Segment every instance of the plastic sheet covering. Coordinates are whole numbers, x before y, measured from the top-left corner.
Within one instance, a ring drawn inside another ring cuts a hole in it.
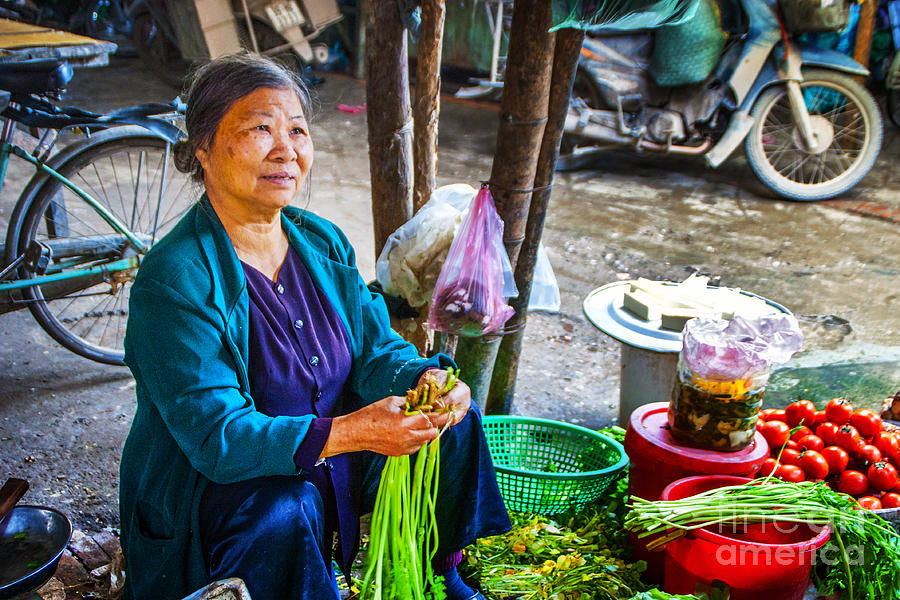
[[[598,31],[607,29],[624,30],[633,30],[657,27],[661,25],[681,23],[691,18],[696,10],[698,0],[553,0],[553,25],[551,31],[563,28],[573,28],[588,31]]]

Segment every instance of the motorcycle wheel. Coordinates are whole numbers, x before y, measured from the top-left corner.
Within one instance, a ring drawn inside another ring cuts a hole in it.
[[[900,90],[896,89],[889,89],[887,95],[887,112],[890,119],[894,126],[900,128]]]
[[[751,167],[761,182],[786,199],[812,201],[830,198],[850,190],[865,176],[875,163],[882,141],[882,121],[876,102],[869,92],[846,75],[831,71],[811,70],[804,73],[804,81],[800,83],[814,129],[820,139],[829,142],[814,152],[806,149],[793,119],[786,89],[781,86],[774,86],[763,93],[757,101],[752,113],[754,123],[745,141],[745,149]]]

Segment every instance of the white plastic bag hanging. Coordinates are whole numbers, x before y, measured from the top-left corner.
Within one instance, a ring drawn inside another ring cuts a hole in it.
[[[433,192],[428,202],[419,209],[413,217],[390,235],[376,262],[376,278],[388,294],[403,297],[411,307],[421,307],[430,301],[436,281],[455,235],[477,192],[472,186],[460,183],[440,187]]]
[[[538,247],[535,266],[533,274],[531,292],[529,298],[528,310],[544,310],[558,313],[561,304],[559,287],[545,248],[541,242]]]

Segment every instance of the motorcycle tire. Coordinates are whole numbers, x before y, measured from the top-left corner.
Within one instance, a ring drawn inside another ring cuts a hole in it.
[[[805,148],[792,116],[786,88],[777,84],[761,94],[752,111],[753,125],[745,141],[745,149],[750,166],[761,182],[784,198],[800,201],[815,201],[835,197],[853,188],[869,171],[875,163],[882,143],[883,129],[881,115],[875,100],[865,88],[846,75],[829,70],[810,70],[804,72],[804,79],[800,84],[813,126],[820,140],[826,141],[821,150],[811,151]]]

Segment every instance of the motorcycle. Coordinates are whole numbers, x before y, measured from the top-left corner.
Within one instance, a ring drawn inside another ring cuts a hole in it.
[[[868,70],[842,53],[796,42],[790,34],[841,28],[846,24],[846,7],[841,0],[816,0],[789,12],[787,2],[802,4],[801,0],[748,0],[707,0],[721,22],[716,24],[724,38],[719,50],[709,44],[692,45],[695,24],[696,17],[677,27],[685,46],[676,53],[669,42],[669,63],[659,57],[661,29],[622,33],[606,32],[585,39],[576,79],[557,170],[581,167],[602,145],[625,146],[641,151],[703,156],[709,166],[719,167],[744,142],[748,162],[759,180],[780,196],[799,201],[821,200],[843,194],[859,182],[875,164],[882,142],[882,120],[875,99],[853,76],[868,76]],[[707,53],[716,52],[705,73],[685,68],[671,58],[689,65],[699,53]],[[809,11],[810,6],[831,11],[817,16]],[[660,64],[687,77],[673,78]]]

